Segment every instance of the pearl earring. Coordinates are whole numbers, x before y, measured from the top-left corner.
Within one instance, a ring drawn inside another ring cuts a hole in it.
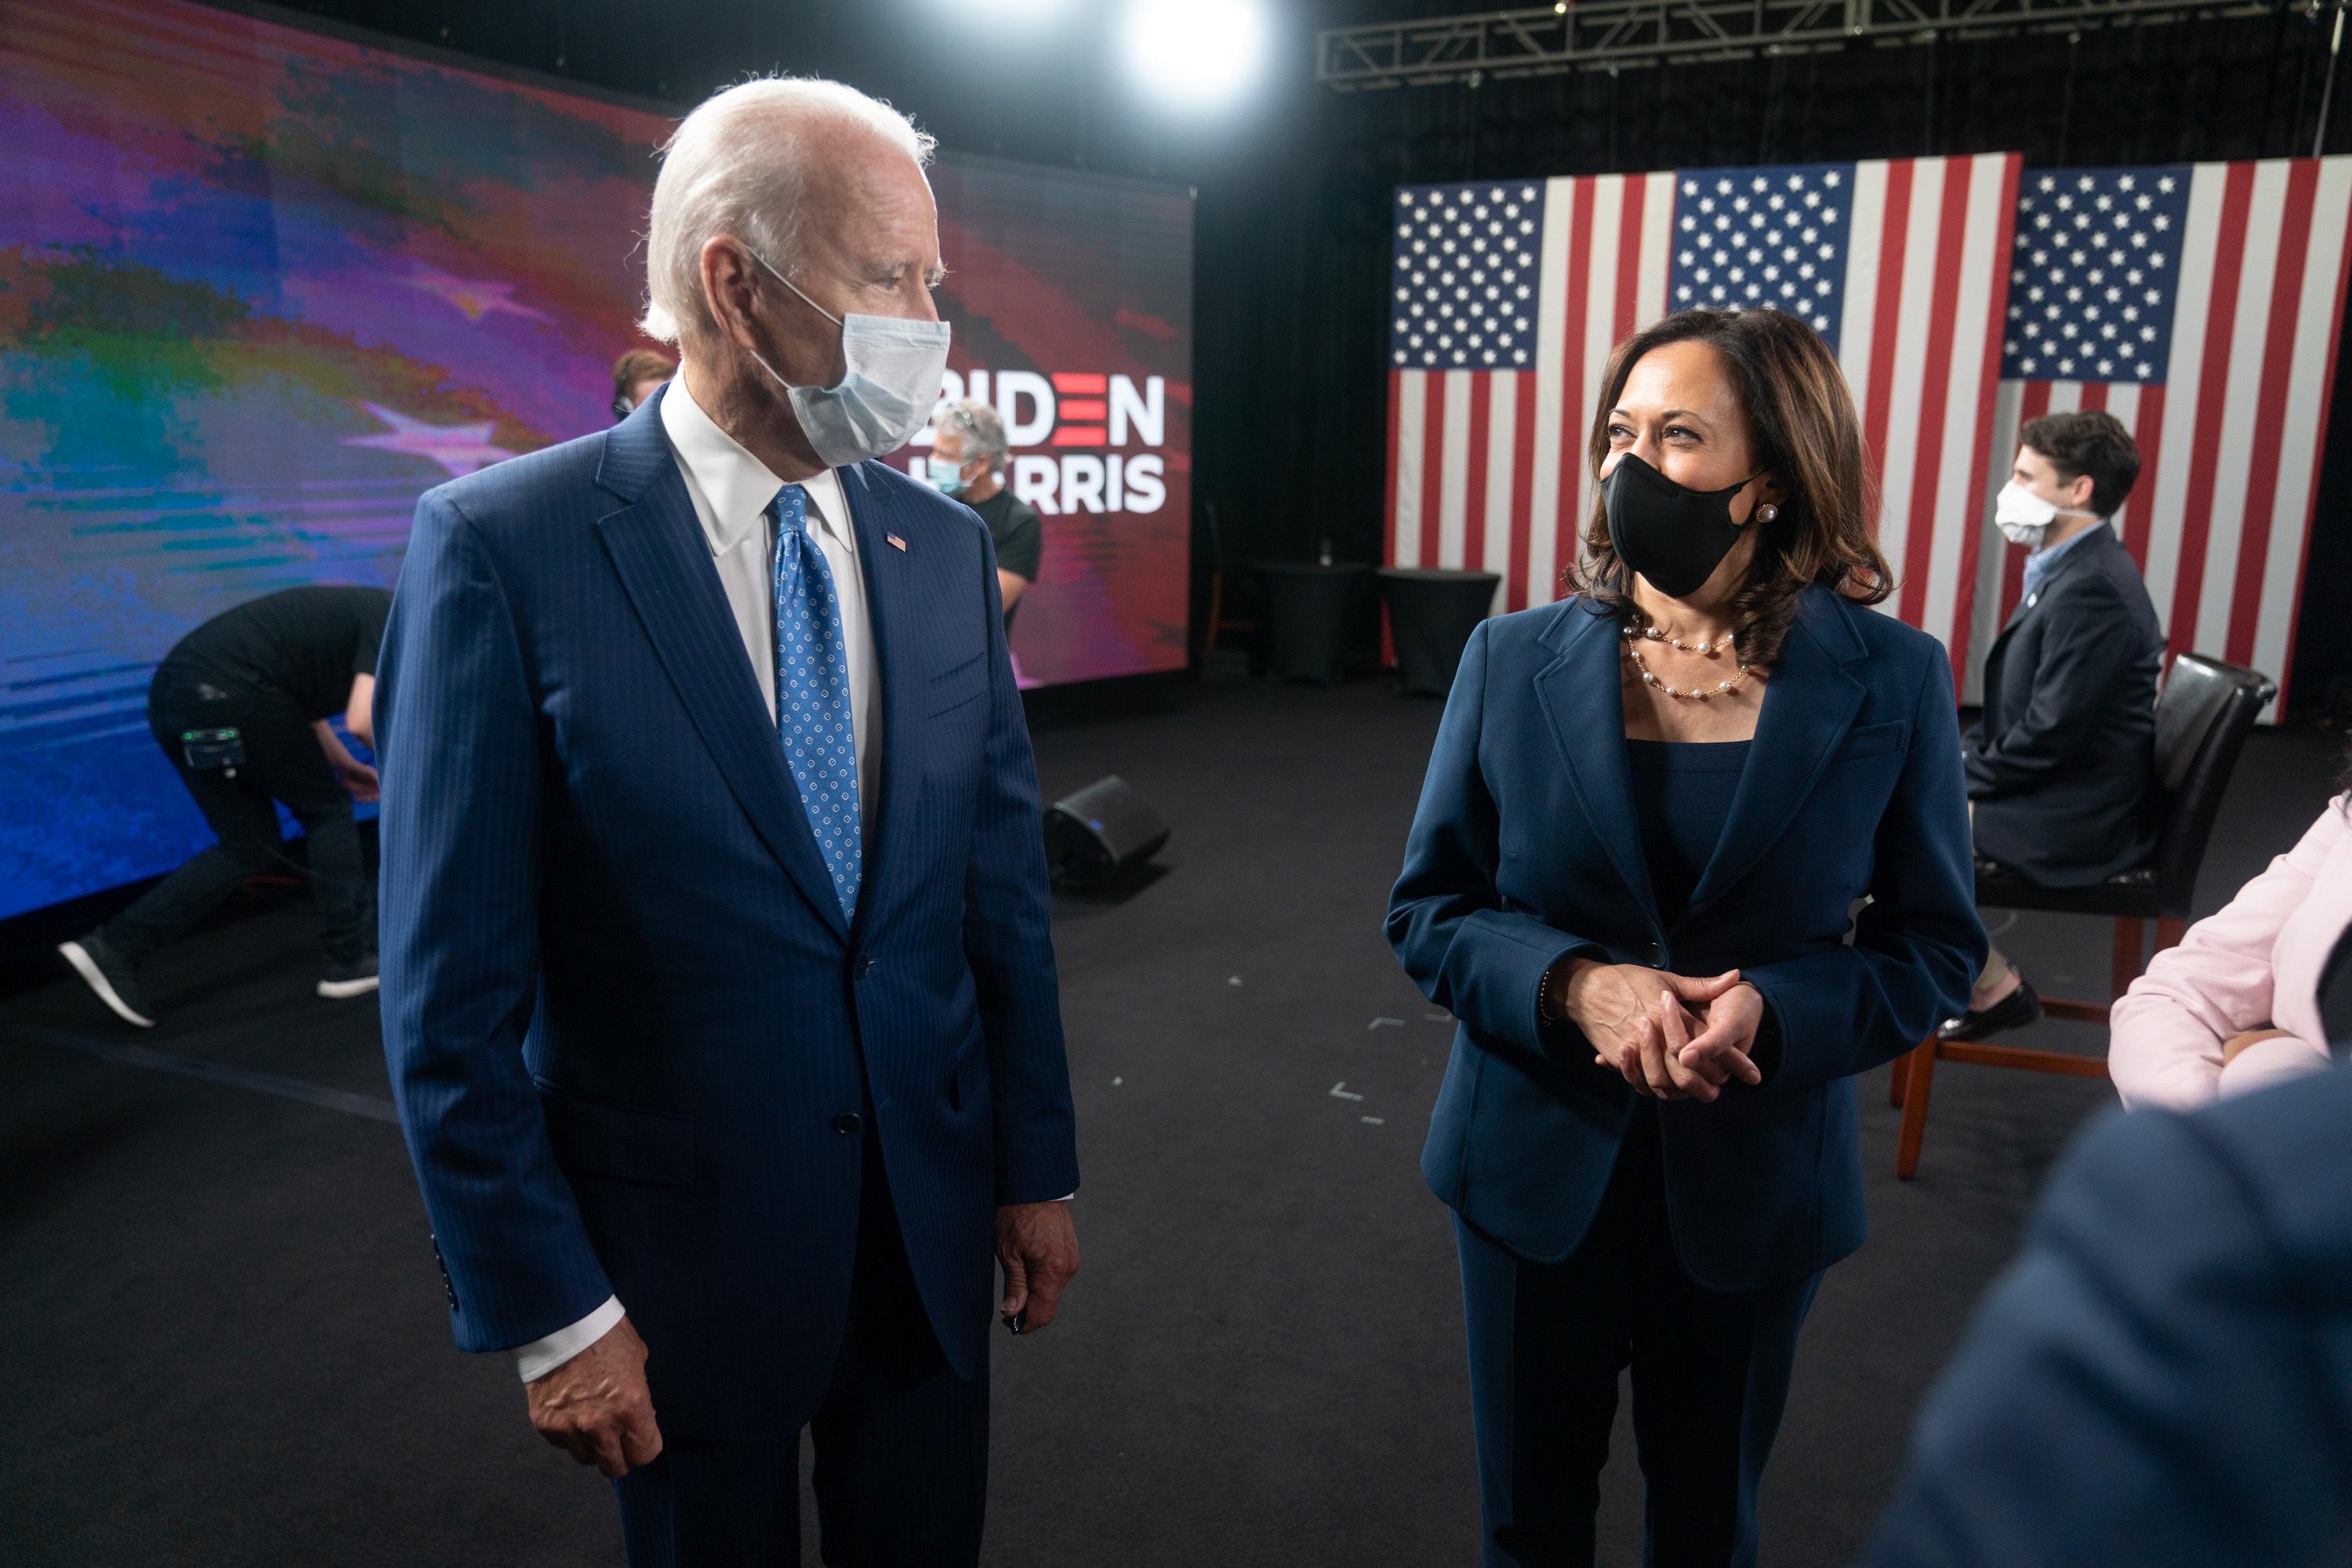
[[[1758,508],[1757,520],[1759,523],[1769,524],[1776,521],[1779,514],[1779,509],[1774,505],[1768,503]]]

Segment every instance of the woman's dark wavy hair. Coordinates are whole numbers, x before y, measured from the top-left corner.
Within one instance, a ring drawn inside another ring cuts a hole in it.
[[[1775,521],[1762,525],[1747,576],[1729,601],[1735,634],[1744,661],[1768,667],[1776,661],[1802,589],[1816,583],[1863,605],[1880,604],[1895,590],[1891,571],[1871,535],[1876,507],[1859,419],[1841,368],[1822,338],[1795,316],[1769,310],[1701,310],[1680,311],[1620,342],[1609,360],[1589,441],[1589,459],[1595,475],[1609,454],[1608,425],[1634,364],[1654,349],[1680,342],[1702,342],[1716,350],[1732,373],[1756,451],[1755,468],[1777,475],[1786,494]],[[1585,558],[1563,570],[1565,584],[1632,625],[1643,618],[1630,595],[1630,574],[1610,538],[1604,500],[1596,487],[1583,537]]]

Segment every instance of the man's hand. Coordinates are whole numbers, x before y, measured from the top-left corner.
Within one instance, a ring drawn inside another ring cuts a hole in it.
[[[375,768],[356,759],[326,721],[320,720],[310,724],[313,734],[333,773],[358,802],[370,803],[379,799],[379,776]]]
[[[333,763],[334,773],[357,802],[373,803],[379,799],[379,774],[374,767],[358,761],[346,753],[341,760]]]
[[[1079,1256],[1074,1224],[1066,1201],[1002,1205],[996,1212],[996,1250],[1006,1281],[999,1316],[1017,1333],[1035,1333],[1053,1323],[1062,1294],[1078,1269]]]
[[[660,1456],[663,1446],[644,1371],[647,1351],[625,1317],[587,1349],[525,1386],[531,1422],[546,1442],[568,1451],[579,1463],[594,1465],[607,1478],[616,1479]]]

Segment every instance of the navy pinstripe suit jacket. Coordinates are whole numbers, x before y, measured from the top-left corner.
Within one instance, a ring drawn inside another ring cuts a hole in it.
[[[375,710],[383,771],[382,1011],[392,1081],[446,1275],[458,1344],[490,1351],[544,1337],[616,1293],[646,1342],[656,1409],[672,1435],[757,1435],[803,1424],[823,1395],[843,1331],[857,1227],[863,1138],[878,1137],[915,1279],[948,1358],[968,1374],[986,1353],[995,1205],[1060,1197],[1078,1185],[1033,757],[1003,637],[990,537],[972,511],[876,462],[843,473],[874,626],[883,712],[880,788],[855,923],[844,921],[653,399],[614,430],[511,460],[435,489],[421,500],[380,663]],[[864,1135],[836,1132],[836,1116],[870,1113]]]

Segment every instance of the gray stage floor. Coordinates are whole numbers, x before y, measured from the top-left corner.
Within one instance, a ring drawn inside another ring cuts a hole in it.
[[[998,1341],[989,1563],[1003,1564],[1425,1564],[1475,1561],[1475,1492],[1448,1217],[1420,1184],[1415,1161],[1449,1033],[1393,965],[1379,924],[1438,710],[1367,683],[1327,693],[1228,684],[1185,688],[1172,710],[1040,731],[1048,797],[1117,771],[1160,806],[1175,829],[1161,879],[1118,903],[1062,903],[1057,931],[1082,1142],[1084,1273],[1056,1329],[1032,1342]],[[150,1035],[121,1028],[62,977],[0,1003],[0,1555],[9,1563],[595,1564],[620,1560],[607,1490],[530,1434],[509,1367],[451,1349],[424,1222],[385,1095],[373,1006],[314,999],[306,914],[298,906],[224,921],[162,960],[155,986],[169,1019]],[[1830,1275],[1813,1315],[1764,1501],[1768,1563],[1845,1562],[1892,1485],[1910,1415],[1975,1296],[2009,1255],[2036,1185],[2074,1130],[2111,1100],[2104,1084],[1945,1067],[1919,1179],[1896,1184],[1884,1071],[1859,1081],[1874,1240]],[[2234,781],[2200,892],[2210,909],[2298,835],[2327,798],[2336,744],[2329,736],[2261,734]],[[2047,989],[2103,995],[2108,931],[2091,921],[1998,916],[2002,942]],[[1637,1562],[1639,1488],[1622,1421],[1603,1515],[1606,1561]],[[2096,1052],[2097,1030],[2048,1023],[2021,1039]]]

